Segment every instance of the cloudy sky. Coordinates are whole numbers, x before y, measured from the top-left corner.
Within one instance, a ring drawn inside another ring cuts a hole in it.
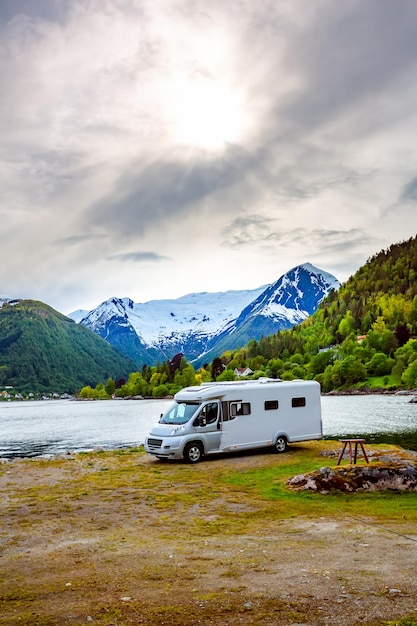
[[[0,0],[0,296],[38,299],[67,314],[77,308],[90,309],[112,296],[131,297],[135,302],[178,297],[193,292],[256,288],[272,282],[299,263],[310,262],[344,281],[379,250],[417,234],[417,2],[413,0],[186,0]]]

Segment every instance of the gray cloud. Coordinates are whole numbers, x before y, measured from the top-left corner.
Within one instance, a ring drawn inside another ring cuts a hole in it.
[[[237,191],[235,197],[239,197],[244,187],[248,192],[249,183],[244,181],[245,175],[254,162],[255,157],[231,147],[222,158],[214,159],[197,153],[192,159],[185,161],[180,157],[177,161],[158,161],[141,168],[137,163],[138,172],[134,166],[128,174],[124,174],[117,180],[111,193],[108,198],[95,204],[86,215],[91,222],[101,221],[100,223],[125,236],[145,233],[148,227],[166,220],[174,220],[186,217],[188,212],[195,213],[199,204],[210,196],[215,198],[227,190],[241,184],[241,192]],[[219,201],[218,211],[224,210]]]
[[[290,246],[297,242],[303,246],[312,245],[320,245],[323,251],[334,250],[343,250],[352,248],[354,246],[368,244],[376,239],[361,229],[355,228],[347,230],[306,229],[298,227],[293,229],[278,233],[273,233],[268,236],[267,240],[276,242],[283,246]]]
[[[274,221],[261,215],[248,215],[236,217],[224,230],[223,235],[225,238],[220,245],[227,247],[236,248],[250,244],[257,244],[268,239],[271,232],[270,224]]]
[[[253,226],[257,226],[262,228],[266,228],[268,224],[271,220],[261,215],[247,215],[245,216],[240,216],[233,220],[233,222],[228,226],[227,230],[232,229],[244,229]]]
[[[414,202],[417,202],[417,176],[416,176],[406,184],[401,194],[400,199],[401,200],[406,201],[410,200]]]
[[[71,236],[61,238],[57,241],[57,245],[74,246],[87,243],[91,243],[96,241],[100,242],[106,237],[101,234],[89,233],[87,234],[82,234]]]
[[[0,21],[7,21],[12,19],[17,15],[28,15],[32,17],[41,18],[50,21],[63,21],[69,9],[69,2],[64,2],[61,0],[3,0],[0,4]]]
[[[351,250],[358,246],[369,245],[373,242],[377,243],[376,238],[358,227],[347,230],[311,229],[284,226],[277,232],[272,231],[270,227],[271,220],[250,219],[236,220],[230,228],[238,228],[238,233],[232,234],[227,244],[232,246],[255,244],[274,247],[278,245],[283,248],[290,248],[295,245],[305,248],[312,247],[318,249],[318,255],[333,251],[343,252]]]
[[[303,180],[303,173],[295,173],[298,180],[294,180],[293,184],[286,184],[278,189],[278,193],[284,198],[291,199],[307,199],[319,197],[325,192],[330,190],[357,186],[363,180],[372,178],[376,174],[376,169],[360,173],[349,169],[344,171],[343,165],[339,167],[339,172],[332,177],[327,177],[318,175],[316,179],[313,171],[307,176],[307,180]]]
[[[113,260],[125,262],[143,263],[152,262],[156,263],[167,260],[170,260],[169,257],[153,252],[132,252],[128,253],[120,254],[107,257],[108,261],[113,261]]]
[[[288,42],[286,58],[290,69],[301,75],[303,85],[285,108],[285,116],[297,125],[297,132],[304,128],[325,124],[343,112],[349,116],[356,113],[350,108],[355,104],[362,107],[357,117],[359,126],[353,131],[357,133],[362,130],[361,126],[386,124],[389,120],[378,107],[380,97],[386,98],[387,90],[401,84],[401,77],[414,75],[417,64],[417,47],[416,30],[417,6],[414,0],[405,0],[397,4],[386,0],[357,0],[347,3],[325,2],[315,14],[307,28],[294,35]]]

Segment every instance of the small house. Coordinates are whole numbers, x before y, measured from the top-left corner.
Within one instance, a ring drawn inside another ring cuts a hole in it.
[[[239,378],[241,377],[245,377],[250,375],[253,374],[253,370],[250,369],[252,368],[247,367],[245,368],[235,368],[234,371],[235,376]]]

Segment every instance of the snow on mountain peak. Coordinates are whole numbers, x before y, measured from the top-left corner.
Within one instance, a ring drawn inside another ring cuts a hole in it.
[[[302,264],[298,267],[306,271],[311,274],[313,282],[318,277],[322,278],[323,283],[327,283],[330,287],[330,292],[332,288],[333,289],[338,289],[340,285],[339,281],[331,274],[325,271],[318,268],[310,263],[306,262],[308,263]]]
[[[241,318],[260,315],[264,317],[274,318],[283,320],[287,317],[288,323],[287,327],[299,323],[314,312],[317,308],[319,303],[325,298],[332,289],[339,287],[339,283],[334,276],[317,268],[309,263],[294,267],[271,285],[253,302],[241,314]]]
[[[122,352],[132,357],[133,352],[142,356],[148,351],[153,352],[148,364],[155,362],[155,358],[172,358],[177,352],[183,352],[187,360],[194,361],[212,354],[219,341],[223,351],[233,334],[233,348],[247,344],[248,338],[259,339],[261,335],[271,334],[299,323],[315,311],[322,299],[333,289],[338,288],[339,283],[335,277],[307,262],[290,270],[271,285],[252,290],[240,291],[190,293],[177,299],[154,300],[143,303],[135,303],[129,298],[110,298],[82,318],[81,323],[100,335]],[[69,316],[77,321],[75,314]]]

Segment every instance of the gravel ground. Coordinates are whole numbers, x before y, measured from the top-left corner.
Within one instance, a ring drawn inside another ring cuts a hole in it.
[[[275,455],[263,454],[223,458],[193,466],[162,464],[141,453],[124,459],[111,454],[79,455],[66,459],[47,461],[16,461],[0,466],[0,549],[0,624],[52,625],[77,624],[145,624],[190,625],[195,624],[358,625],[381,625],[405,615],[417,617],[417,518],[408,512],[400,522],[385,522],[323,507],[322,515],[297,515],[289,519],[274,515],[274,508],[238,490],[212,487],[216,492],[203,496],[199,486],[208,474],[268,468],[277,463]]]

